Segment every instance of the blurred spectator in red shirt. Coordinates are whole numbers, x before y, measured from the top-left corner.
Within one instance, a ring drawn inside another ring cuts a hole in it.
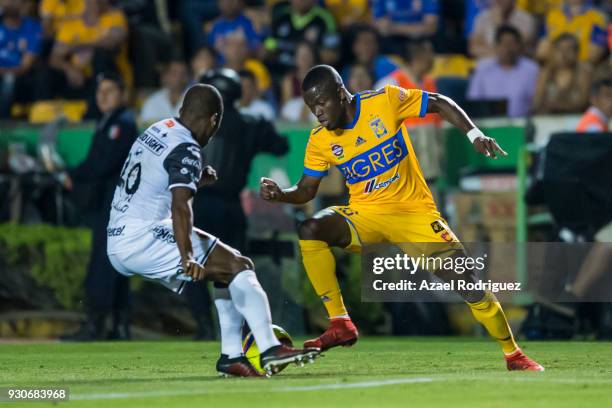
[[[393,85],[408,89],[421,89],[428,92],[437,92],[437,87],[434,79],[430,74],[434,64],[434,50],[431,41],[426,39],[410,42],[405,45],[404,62],[395,70],[375,84],[375,88],[381,88],[387,85]],[[417,125],[432,124],[438,125],[441,120],[439,116],[435,114],[428,114],[423,118],[410,118],[405,121],[407,126],[412,127]]]
[[[590,97],[591,105],[581,118],[576,130],[579,132],[609,132],[609,122],[612,117],[612,79],[608,78],[595,82],[592,88]]]
[[[516,6],[516,0],[493,0],[491,5],[480,12],[476,17],[473,30],[469,37],[469,51],[470,55],[476,58],[490,57],[495,55],[495,34],[498,28],[503,25],[513,26],[520,31],[527,51],[531,50],[534,45],[536,30],[536,23],[535,18],[528,13],[520,10]]]
[[[587,104],[592,75],[592,69],[589,63],[584,61],[579,61],[579,44],[577,38],[571,34],[565,32],[554,41],[552,54],[539,74],[534,103],[535,112],[540,114],[563,113],[575,113],[583,111]]]

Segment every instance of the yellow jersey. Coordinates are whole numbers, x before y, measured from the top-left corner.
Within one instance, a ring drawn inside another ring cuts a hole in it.
[[[423,213],[437,213],[436,206],[424,178],[404,123],[407,118],[422,117],[426,114],[428,102],[428,93],[418,89],[406,89],[389,85],[379,90],[362,92],[355,95],[357,107],[353,123],[332,131],[320,126],[311,131],[304,159],[304,175],[319,177],[325,176],[331,166],[336,166],[345,178],[350,195],[350,208],[381,214],[400,212]]]
[[[564,33],[571,33],[577,37],[580,46],[579,55],[580,60],[588,60],[592,43],[604,47],[606,46],[605,41],[606,25],[607,23],[605,15],[594,8],[585,6],[582,13],[574,16],[569,16],[567,8],[563,7],[556,8],[550,11],[546,17],[546,30],[548,39],[552,41]]]
[[[60,26],[55,39],[57,42],[72,46],[91,43],[96,41],[105,35],[113,28],[119,28],[128,31],[128,22],[123,12],[119,9],[112,9],[100,15],[98,20],[95,25],[89,26],[81,19],[68,20],[63,22]],[[127,40],[119,48],[115,61],[119,72],[127,86],[131,87],[133,83],[133,74],[131,65],[128,58]],[[91,62],[93,55],[91,49],[85,49],[81,51],[77,49],[78,50],[71,55],[71,63],[82,70],[86,76],[91,76],[93,69]]]

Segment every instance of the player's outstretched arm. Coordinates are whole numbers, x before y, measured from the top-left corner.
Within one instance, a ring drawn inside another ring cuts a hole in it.
[[[173,229],[175,240],[181,256],[181,261],[186,274],[196,280],[204,279],[204,268],[196,262],[193,256],[193,249],[191,239],[191,233],[193,226],[193,216],[192,207],[193,191],[185,187],[174,187],[172,190],[172,202],[171,206]]]
[[[498,144],[493,138],[485,136],[475,125],[464,111],[452,99],[440,94],[434,93],[429,93],[427,113],[437,113],[444,119],[464,132],[473,144],[476,151],[486,156],[497,159],[497,155],[507,156],[507,154]]]
[[[281,189],[276,182],[268,178],[262,177],[260,183],[260,196],[265,200],[282,202],[299,205],[304,204],[312,200],[315,196],[318,190],[320,184],[321,178],[303,175],[297,184],[286,189]]]

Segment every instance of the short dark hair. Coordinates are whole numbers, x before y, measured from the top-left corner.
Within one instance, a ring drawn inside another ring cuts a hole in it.
[[[352,35],[352,40],[354,41],[360,33],[369,33],[375,36],[378,41],[379,39],[379,34],[377,30],[371,25],[362,23],[355,26],[351,29]]]
[[[522,36],[519,30],[513,26],[509,25],[502,25],[496,30],[495,37],[495,44],[499,44],[501,37],[507,34],[514,36],[515,38],[518,42],[522,42]]]
[[[180,64],[187,67],[187,63],[181,58],[175,57],[177,58],[172,58],[169,60],[163,63],[162,68],[162,72],[164,72],[168,70],[172,64]]]
[[[195,84],[190,87],[185,94],[183,103],[181,109],[181,113],[189,114],[194,116],[209,115],[223,112],[223,99],[217,88],[208,84]]]
[[[553,40],[553,45],[556,46],[563,41],[567,40],[572,41],[577,51],[578,50],[580,49],[580,43],[578,39],[574,34],[565,32],[567,33],[563,33]]]
[[[313,56],[314,63],[315,65],[319,63],[320,59],[320,54],[318,49],[316,45],[311,42],[307,40],[301,40],[296,44],[295,49],[297,52],[297,48],[301,46],[305,46],[309,49]]]
[[[328,65],[316,65],[309,70],[302,83],[302,91],[304,92],[315,86],[321,86],[325,88],[333,87],[335,85],[342,85],[343,83],[341,78],[337,71],[332,67]]]
[[[417,38],[406,42],[404,49],[403,59],[407,62],[411,62],[414,58],[414,56],[418,54],[423,52],[428,46],[433,47],[433,43],[430,39],[425,37],[420,37],[422,38]]]
[[[197,48],[193,54],[192,58],[199,53],[204,51],[209,53],[216,59],[218,59],[219,55],[215,48],[207,44],[205,44]]]
[[[594,81],[591,87],[591,95],[596,95],[600,93],[603,88],[612,87],[612,77],[607,77]]]
[[[126,90],[125,89],[125,84],[122,78],[118,73],[111,71],[107,72],[105,72],[99,73],[96,77],[96,86],[99,86],[102,81],[107,80],[114,82],[119,88],[122,91]]]

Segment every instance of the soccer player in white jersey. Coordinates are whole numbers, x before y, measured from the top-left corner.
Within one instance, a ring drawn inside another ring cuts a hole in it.
[[[222,97],[213,86],[197,84],[190,88],[186,93],[179,117],[163,120],[154,124],[138,137],[132,147],[125,163],[114,195],[107,232],[108,238],[107,250],[110,261],[119,272],[128,276],[136,274],[159,282],[179,294],[187,281],[205,279],[230,285],[224,289],[215,288],[215,304],[218,311],[221,330],[221,356],[217,363],[217,370],[221,375],[242,376],[261,376],[243,355],[241,330],[245,319],[254,334],[257,345],[261,352],[261,366],[269,373],[274,373],[279,366],[292,362],[312,361],[321,351],[315,348],[295,349],[280,344],[273,332],[268,299],[257,279],[252,261],[213,236],[193,227],[192,199],[197,189],[217,180],[215,172],[210,166],[202,168],[200,152],[217,130],[223,113]]]

